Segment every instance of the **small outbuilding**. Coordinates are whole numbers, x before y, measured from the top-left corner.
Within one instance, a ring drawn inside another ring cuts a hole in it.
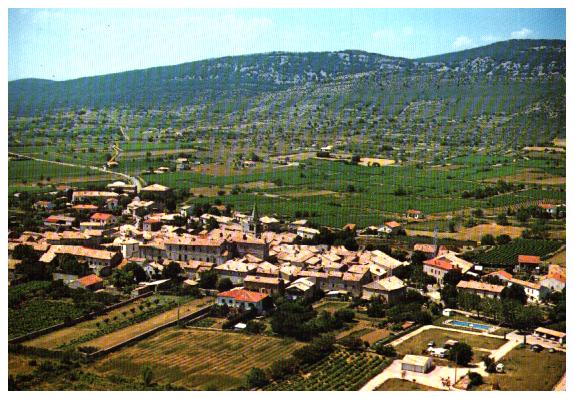
[[[406,371],[410,371],[420,373],[426,373],[431,370],[433,365],[432,358],[424,356],[412,355],[405,355],[402,361],[401,366],[401,370]]]

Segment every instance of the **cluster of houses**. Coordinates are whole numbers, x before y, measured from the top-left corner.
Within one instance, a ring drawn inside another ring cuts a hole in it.
[[[377,295],[390,304],[400,303],[409,287],[395,275],[397,271],[410,266],[410,262],[398,260],[379,250],[365,250],[351,251],[342,246],[302,245],[300,239],[312,239],[321,233],[302,219],[282,224],[278,219],[267,216],[260,217],[255,206],[250,214],[221,212],[217,215],[207,213],[195,218],[192,206],[182,206],[177,213],[164,213],[164,202],[171,189],[158,184],[145,187],[137,194],[134,186],[121,182],[108,184],[109,191],[73,191],[68,211],[50,215],[44,220],[45,232],[27,232],[9,239],[9,256],[18,245],[28,245],[38,254],[41,263],[56,265],[60,256],[71,256],[84,266],[84,272],[73,276],[54,272],[54,277],[74,287],[100,289],[104,279],[116,268],[122,268],[132,262],[141,265],[151,281],[160,280],[164,268],[174,261],[180,266],[186,285],[197,285],[202,272],[214,270],[220,278],[228,278],[236,288],[219,299],[232,306],[258,299],[252,306],[258,307],[266,296],[281,293],[293,299],[323,291],[328,295],[361,297],[368,300]],[[530,302],[540,301],[553,291],[561,291],[565,285],[565,270],[556,265],[551,265],[547,274],[536,281],[522,281],[503,269],[484,275],[480,267],[461,258],[457,252],[430,244],[416,244],[413,249],[426,255],[422,271],[435,278],[440,286],[447,272],[456,270],[471,277],[460,282],[457,287],[461,291],[474,293],[484,297],[499,297],[505,286],[515,284],[523,286]],[[538,267],[541,263],[539,257],[519,256],[516,271]],[[393,221],[376,228],[386,234],[396,234],[402,226]],[[20,263],[12,258],[9,267],[11,276],[16,278]],[[202,231],[188,230],[186,226],[191,220],[204,227]],[[46,210],[53,210],[49,201],[39,201],[34,206]],[[77,223],[75,216],[79,212],[89,216],[85,222]],[[408,210],[408,217],[424,217],[420,211]],[[123,209],[118,209],[122,197],[128,198]],[[492,277],[498,277],[497,284],[492,283]],[[123,223],[119,223],[118,214],[122,215]]]

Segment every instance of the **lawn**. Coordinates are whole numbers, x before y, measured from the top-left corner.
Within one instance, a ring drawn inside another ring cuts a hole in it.
[[[375,391],[437,391],[437,389],[427,386],[409,381],[396,378],[393,378],[386,381],[380,386]]]
[[[287,357],[294,350],[303,345],[298,342],[265,336],[191,329],[183,329],[173,327],[160,332],[134,345],[113,353],[95,363],[91,367],[95,372],[105,375],[119,375],[131,378],[140,378],[144,366],[151,365],[154,375],[154,380],[161,384],[174,383],[192,390],[210,389],[229,390],[244,383],[246,374],[252,367],[267,368],[277,359]]]
[[[566,369],[566,354],[562,352],[549,353],[547,349],[539,353],[533,352],[526,348],[516,348],[499,361],[505,365],[505,372],[502,374],[492,374],[485,379],[485,384],[479,388],[484,390],[493,389],[499,389],[505,391],[550,391],[565,373]]]
[[[473,361],[478,361],[484,352],[475,350],[479,347],[488,350],[494,350],[503,345],[506,341],[501,339],[479,335],[469,334],[462,332],[456,332],[433,328],[434,329],[425,330],[396,346],[396,350],[402,355],[411,354],[420,355],[427,347],[428,342],[433,341],[440,348],[447,340],[452,339],[466,343],[472,347],[475,351]]]

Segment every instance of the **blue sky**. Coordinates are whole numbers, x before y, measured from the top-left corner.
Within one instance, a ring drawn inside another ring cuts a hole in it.
[[[559,9],[248,9],[9,9],[9,80],[32,77],[59,80],[165,65],[169,65],[222,56],[274,51],[320,51],[358,49],[393,56],[413,58],[455,51],[513,38],[536,38],[565,39],[565,10]]]

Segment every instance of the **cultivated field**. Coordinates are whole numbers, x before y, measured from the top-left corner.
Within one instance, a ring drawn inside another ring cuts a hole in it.
[[[428,386],[415,383],[410,381],[399,379],[393,378],[386,381],[375,390],[378,391],[436,391],[438,390]]]
[[[178,309],[174,308],[159,315],[151,318],[144,321],[113,332],[86,342],[82,345],[103,349],[111,347],[138,335],[167,323],[177,320],[178,314]],[[206,297],[188,302],[180,306],[179,313],[179,317],[184,317],[208,305],[213,302],[213,298]]]
[[[238,333],[176,328],[169,328],[134,345],[113,353],[95,363],[92,368],[95,372],[107,375],[120,375],[139,379],[144,366],[149,365],[153,368],[154,379],[161,383],[174,383],[193,390],[210,389],[228,390],[244,383],[246,374],[252,367],[267,368],[274,360],[287,357],[294,350],[301,346],[301,343],[263,336],[252,336]]]

